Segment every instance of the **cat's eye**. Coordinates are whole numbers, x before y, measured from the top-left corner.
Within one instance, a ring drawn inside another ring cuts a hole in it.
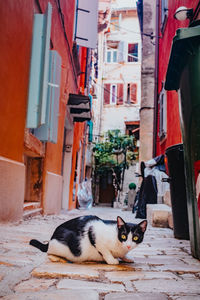
[[[121,237],[121,238],[125,240],[126,239],[126,235],[122,234]]]
[[[139,240],[138,239],[138,236],[134,236],[133,239],[135,241]]]

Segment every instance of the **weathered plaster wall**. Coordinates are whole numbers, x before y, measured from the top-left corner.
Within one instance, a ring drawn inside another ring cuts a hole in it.
[[[141,80],[142,92],[141,100],[140,121],[140,148],[139,157],[140,161],[146,161],[152,158],[153,152],[153,138],[154,106],[154,97],[155,77],[154,79],[155,71],[155,38],[153,41],[147,36],[143,35],[142,48],[142,70],[141,74],[142,76]],[[143,32],[149,34],[153,33],[155,35],[156,9],[156,1],[147,0],[143,0]]]
[[[138,43],[138,62],[134,62],[112,63],[107,63],[103,60],[102,69],[101,93],[100,94],[101,98],[101,102],[100,127],[100,133],[102,134],[108,130],[119,129],[125,134],[125,121],[139,121],[140,117],[139,115],[139,111],[141,99],[141,41],[139,24],[136,11],[134,9],[125,13],[123,11],[121,19],[119,30],[109,32],[105,35],[105,39],[104,43],[107,43],[109,46],[109,41],[123,41],[127,43]],[[115,84],[120,83],[124,84],[123,96],[124,98],[124,105],[103,105],[104,99],[103,87],[105,83]],[[137,83],[137,103],[129,105],[130,104],[125,104],[127,92],[127,83]],[[101,58],[103,59],[103,54],[101,52]],[[106,47],[103,47],[104,52]]]

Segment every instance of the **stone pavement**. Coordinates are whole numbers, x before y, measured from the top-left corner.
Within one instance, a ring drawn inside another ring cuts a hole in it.
[[[102,263],[98,264],[92,263],[83,264],[63,263],[54,263],[49,261],[46,254],[29,245],[29,239],[36,238],[42,241],[47,241],[51,236],[56,226],[69,219],[81,215],[94,214],[106,219],[115,219],[118,214],[126,221],[139,223],[139,219],[134,220],[133,214],[129,211],[123,211],[119,209],[95,207],[87,211],[79,210],[75,210],[63,213],[58,216],[38,216],[22,222],[18,224],[0,224],[0,297],[5,300],[59,300],[63,299],[82,300],[130,300],[191,300],[200,300],[200,262],[191,256],[189,241],[173,239],[173,230],[166,228],[160,228],[148,227],[143,243],[132,251],[135,262],[130,264],[126,263],[121,263],[116,266],[109,265]]]

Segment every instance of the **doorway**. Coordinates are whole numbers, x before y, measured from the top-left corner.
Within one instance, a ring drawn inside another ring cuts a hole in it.
[[[38,157],[33,157],[25,156],[26,177],[25,190],[24,206],[24,210],[30,213],[31,211],[35,210],[35,213],[41,211],[42,198],[43,186],[43,159]]]

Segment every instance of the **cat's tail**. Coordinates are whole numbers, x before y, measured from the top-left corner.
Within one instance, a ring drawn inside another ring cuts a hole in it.
[[[42,243],[35,239],[31,239],[33,240],[30,240],[29,244],[39,249],[43,252],[47,252],[48,250],[49,243],[45,244]]]

